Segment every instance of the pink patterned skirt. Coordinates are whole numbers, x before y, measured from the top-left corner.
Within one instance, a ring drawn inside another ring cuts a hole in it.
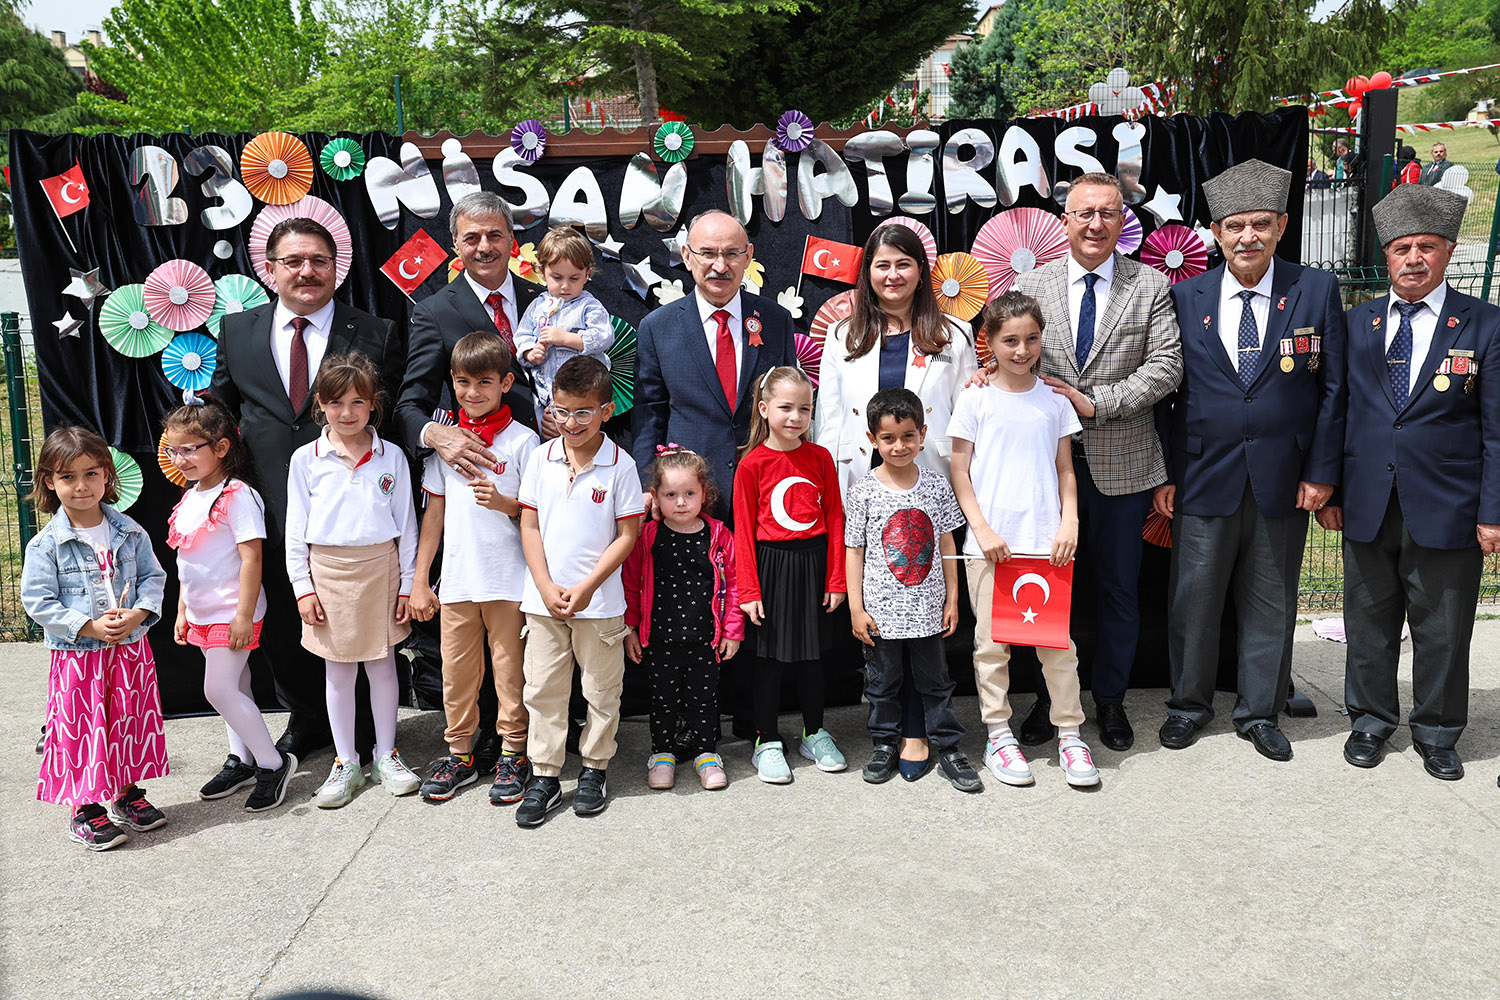
[[[73,806],[111,801],[132,784],[168,774],[168,766],[154,659],[145,636],[135,642],[99,650],[78,651],[52,650],[46,723],[48,727],[37,791],[38,800]]]

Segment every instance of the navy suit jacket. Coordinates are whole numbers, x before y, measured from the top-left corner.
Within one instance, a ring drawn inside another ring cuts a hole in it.
[[[654,461],[656,445],[675,442],[698,453],[706,459],[726,507],[738,461],[738,449],[748,439],[750,416],[755,406],[754,387],[760,376],[773,367],[797,364],[793,322],[788,312],[772,300],[741,291],[742,319],[760,318],[762,345],[752,345],[750,333],[744,332],[737,404],[731,412],[710,354],[695,295],[691,293],[648,314],[639,327],[636,390],[632,411],[633,455],[644,479]]]
[[[1442,550],[1476,547],[1476,524],[1500,524],[1500,334],[1500,309],[1450,287],[1427,355],[1419,364],[1419,377],[1405,406],[1398,409],[1387,374],[1385,338],[1389,322],[1389,295],[1354,307],[1348,313],[1349,346],[1348,377],[1349,404],[1341,501],[1345,536],[1355,542],[1372,542],[1382,522],[1394,484],[1397,489],[1406,529],[1418,545]],[[1472,352],[1469,360],[1480,365],[1473,393],[1463,392],[1466,376],[1449,374],[1449,389],[1440,392],[1434,384],[1437,369],[1456,352]]]
[[[1222,281],[1234,279],[1223,266],[1173,285],[1172,293],[1181,330],[1184,374],[1179,388],[1158,406],[1169,479],[1176,487],[1175,510],[1194,516],[1229,516],[1239,508],[1248,479],[1259,512],[1268,517],[1286,517],[1295,511],[1299,481],[1338,485],[1345,430],[1346,327],[1337,280],[1332,274],[1279,260],[1275,260],[1267,325],[1251,386],[1246,390],[1220,339],[1222,323],[1239,324],[1238,310],[1223,318],[1218,313]],[[1300,336],[1322,338],[1319,370],[1308,370],[1311,353],[1292,353],[1293,371],[1283,372],[1281,341]]]

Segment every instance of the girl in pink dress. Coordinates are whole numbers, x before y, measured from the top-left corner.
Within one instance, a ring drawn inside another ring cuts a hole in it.
[[[139,783],[168,773],[155,665],[145,632],[159,620],[165,577],[142,526],[109,506],[118,500],[118,480],[107,443],[93,431],[67,426],[49,434],[41,450],[32,501],[53,518],[27,546],[22,575],[22,601],[29,616],[43,627],[51,654],[46,737],[38,786],[39,800],[73,806],[67,836],[92,850],[107,850],[129,839],[122,826],[141,832],[164,825],[167,817],[147,801]]]

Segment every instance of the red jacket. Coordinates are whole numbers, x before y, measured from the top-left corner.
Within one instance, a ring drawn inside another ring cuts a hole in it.
[[[735,553],[732,533],[723,523],[705,514],[700,514],[710,534],[709,557],[714,569],[714,589],[711,603],[714,623],[713,645],[716,651],[722,638],[744,641],[746,617],[740,606],[735,569]],[[636,545],[623,565],[623,581],[627,606],[624,624],[636,628],[642,648],[648,645],[654,586],[654,562],[652,547],[661,523],[647,517]]]

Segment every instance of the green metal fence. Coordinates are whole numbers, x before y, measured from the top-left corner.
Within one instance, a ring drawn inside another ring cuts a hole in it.
[[[3,350],[6,376],[4,385],[7,419],[0,426],[0,454],[8,455],[12,463],[10,474],[0,478],[0,531],[3,535],[3,548],[0,552],[0,640],[32,640],[41,638],[40,629],[26,617],[20,601],[19,584],[23,552],[38,528],[37,513],[27,498],[33,483],[34,457],[43,437],[37,390],[37,372],[34,353],[22,339],[19,317],[16,313],[0,313],[0,346]]]

